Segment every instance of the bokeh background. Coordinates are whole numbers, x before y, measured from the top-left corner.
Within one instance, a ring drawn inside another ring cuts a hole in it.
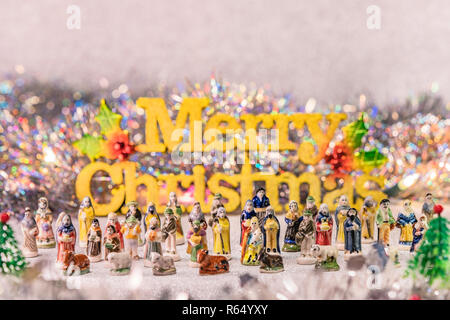
[[[56,80],[75,85],[78,89],[99,88],[101,79],[105,78],[111,87],[126,83],[136,91],[163,82],[172,85],[187,78],[193,81],[204,81],[213,71],[232,82],[256,82],[257,86],[267,85],[281,94],[290,93],[302,104],[311,96],[323,103],[343,103],[362,93],[373,96],[379,104],[403,102],[405,97],[417,94],[434,86],[447,102],[450,96],[450,41],[450,8],[447,0],[422,1],[414,0],[361,0],[276,1],[258,0],[243,1],[197,0],[145,1],[96,0],[58,0],[25,1],[1,0],[0,5],[0,72],[8,72],[18,65],[43,80]],[[72,31],[67,28],[67,6],[78,5],[81,11],[81,29]],[[369,30],[366,24],[368,16],[366,10],[372,4],[381,8],[381,30]]]

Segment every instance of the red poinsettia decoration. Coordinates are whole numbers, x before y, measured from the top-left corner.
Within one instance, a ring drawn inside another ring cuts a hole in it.
[[[353,159],[352,150],[348,146],[343,143],[337,143],[334,147],[331,152],[327,151],[325,155],[325,159],[326,163],[330,164],[332,170],[337,174],[341,174],[346,173],[352,171],[353,167]]]
[[[0,216],[0,221],[4,224],[6,224],[8,221],[10,217],[8,213],[1,213]]]
[[[118,130],[108,135],[105,143],[106,151],[106,157],[113,160],[118,159],[121,161],[127,160],[130,155],[135,152],[134,144],[130,143],[127,131]]]

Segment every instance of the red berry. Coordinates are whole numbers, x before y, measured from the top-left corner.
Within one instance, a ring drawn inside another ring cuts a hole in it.
[[[439,215],[441,214],[443,210],[443,206],[439,204],[436,204],[434,207],[434,212],[438,214]]]
[[[3,224],[7,223],[7,222],[9,219],[10,218],[8,214],[6,213],[2,213],[0,216],[0,220]]]

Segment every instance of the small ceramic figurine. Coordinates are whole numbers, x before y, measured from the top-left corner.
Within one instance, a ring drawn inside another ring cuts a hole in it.
[[[154,202],[149,202],[145,216],[144,221],[144,225],[146,233],[148,229],[150,224],[150,222],[154,217],[157,221],[159,229],[161,226],[161,222],[160,217],[156,210],[155,205],[152,203]]]
[[[82,275],[90,272],[90,260],[86,255],[82,254],[76,254],[70,250],[65,250],[62,255],[62,267],[64,274],[70,276],[75,274]]]
[[[153,254],[152,261],[152,267],[153,275],[159,276],[166,275],[171,275],[176,273],[176,270],[173,259],[172,257],[165,257],[156,252]]]
[[[261,252],[260,261],[260,266],[259,271],[262,273],[275,273],[284,271],[284,267],[282,257],[279,253],[279,255],[268,254],[267,252],[263,251]]]
[[[197,260],[197,255],[199,250],[203,249],[207,250],[206,241],[206,234],[205,230],[201,226],[200,220],[195,220],[192,225],[192,226],[187,235],[188,244],[186,252],[190,254],[190,258],[189,265],[192,267],[199,267],[200,265]]]
[[[258,218],[260,226],[264,225],[263,224],[263,221],[265,217],[266,213],[266,208],[270,206],[270,201],[268,197],[266,196],[264,188],[260,188],[256,191],[256,195],[255,195],[252,200],[254,209]]]
[[[162,240],[165,241],[165,255],[172,257],[174,261],[178,261],[181,259],[177,253],[176,246],[177,219],[174,214],[172,208],[167,207],[164,212],[165,219],[161,228],[162,236],[163,234]],[[183,238],[184,240],[184,235]]]
[[[313,216],[312,212],[309,210],[305,210],[302,217],[300,218],[300,222],[298,230],[295,237],[297,245],[300,247],[301,251],[299,258],[297,260],[297,264],[313,264],[316,262],[316,258],[312,254],[311,249],[314,242],[315,230]]]
[[[31,209],[27,207],[25,210],[25,214],[23,219],[21,222],[21,228],[23,236],[24,242],[22,248],[22,252],[25,258],[29,258],[38,256],[38,247],[36,242],[36,238],[38,234],[38,228],[35,220],[31,212]]]
[[[315,203],[315,201],[314,197],[310,196],[308,196],[306,200],[306,204],[304,208],[304,211],[309,210],[312,214],[313,221],[314,221],[318,213],[318,209]]]
[[[192,228],[193,224],[193,222],[197,220],[200,221],[202,229],[206,230],[207,229],[207,225],[205,217],[202,211],[201,212],[201,207],[199,202],[194,202],[192,210],[188,217],[188,221]]]
[[[153,256],[156,254],[162,255],[162,248],[161,244],[162,238],[162,234],[160,230],[159,222],[155,216],[149,222],[148,228],[145,237],[146,241],[144,249],[145,254],[144,255],[144,267],[152,267]]]
[[[132,263],[132,259],[128,252],[113,252],[108,255],[108,260],[110,267],[110,273],[113,275],[126,275],[130,273]]]
[[[243,265],[256,266],[260,265],[259,258],[261,251],[263,247],[263,238],[261,230],[259,226],[258,218],[254,215],[249,221],[247,218],[246,223],[250,224],[246,227],[247,229],[244,235],[243,244],[241,254],[241,262]]]
[[[211,228],[216,217],[218,208],[222,206],[223,206],[222,201],[222,196],[220,193],[216,193],[213,198],[211,206],[210,216],[208,220],[208,224]]]
[[[405,200],[403,206],[403,212],[399,212],[396,222],[397,227],[399,227],[401,231],[399,242],[398,250],[410,250],[413,240],[413,227],[417,220],[415,215],[412,209],[410,200]]]
[[[199,268],[199,275],[211,275],[229,272],[229,264],[227,258],[223,256],[212,256],[208,255],[208,251],[204,249],[200,249],[197,254],[197,260],[200,265]]]
[[[266,215],[262,223],[261,229],[263,233],[264,241],[263,240],[264,251],[269,254],[280,254],[279,242],[280,226],[279,222],[272,207],[266,207]]]
[[[82,201],[78,214],[79,230],[79,245],[82,249],[87,247],[87,235],[90,228],[93,220],[95,216],[93,207],[91,201],[90,197],[85,197]]]
[[[101,261],[102,257],[101,258],[102,237],[102,233],[100,227],[100,225],[98,219],[93,219],[91,226],[88,233],[88,237],[87,254],[88,257],[91,262],[97,262]]]
[[[214,254],[219,255],[224,255],[229,261],[231,258],[230,232],[230,221],[226,215],[226,211],[224,207],[220,207],[217,212],[217,214],[212,227],[213,231],[213,248]]]
[[[106,233],[104,239],[105,252],[104,257],[105,261],[108,261],[108,255],[113,252],[120,252],[121,250],[121,245],[119,233],[116,230],[115,226],[111,224],[109,225],[108,225],[106,229]]]
[[[435,202],[434,203],[433,196],[431,193],[427,193],[425,197],[425,199],[424,203],[422,207],[422,214],[426,216],[427,220],[427,222],[429,222],[433,219]]]
[[[344,223],[345,239],[345,248],[344,259],[349,259],[351,255],[360,255],[362,246],[361,245],[361,222],[357,215],[357,211],[354,207],[347,210],[347,218]]]
[[[121,229],[122,227],[117,217],[117,214],[113,212],[112,212],[108,214],[106,227],[105,234],[108,234],[108,230],[107,230],[110,225],[114,226],[114,229],[118,236],[120,241],[120,249],[123,250],[124,248],[124,243],[123,234],[121,233]]]
[[[140,225],[138,219],[134,215],[130,215],[126,220],[124,225],[122,226],[121,231],[125,239],[125,250],[133,259],[137,260],[139,259],[138,250],[138,238],[141,231]]]
[[[35,218],[39,232],[36,240],[38,248],[54,248],[56,245],[55,238],[52,226],[53,217],[51,212],[48,206],[48,201],[45,197],[41,197],[38,201],[38,207]]]
[[[181,221],[182,213],[182,209],[180,205],[178,204],[178,200],[175,192],[170,192],[169,196],[169,200],[168,205],[166,206],[171,208],[173,213],[176,220],[176,245],[180,245],[184,244],[185,240],[184,239],[184,233],[182,227]],[[176,261],[178,260],[173,260]]]
[[[58,219],[62,223],[58,226],[57,233],[58,248],[57,253],[57,262],[62,264],[64,261],[63,254],[65,251],[69,251],[73,253],[75,250],[76,236],[76,232],[75,228],[72,223],[70,215],[65,213],[66,212],[61,212]]]
[[[348,203],[348,199],[346,195],[341,195],[338,205],[335,212],[335,220],[337,229],[336,230],[336,246],[338,250],[344,250],[345,236],[344,227],[344,223],[347,218],[346,214],[348,210],[350,207]]]
[[[375,225],[376,207],[376,203],[372,196],[365,197],[359,216],[361,223],[362,243],[371,243],[375,241]]]
[[[245,204],[244,210],[242,212],[240,219],[241,230],[240,239],[240,244],[242,248],[243,242],[243,240],[246,233],[250,228],[250,220],[254,217],[256,216],[256,212],[254,210],[253,203],[251,200],[247,200]]]
[[[330,214],[329,209],[327,204],[324,203],[320,205],[318,214],[315,220],[316,226],[316,245],[328,246],[332,244],[333,219]]]
[[[413,240],[411,245],[410,252],[415,252],[422,242],[423,236],[428,228],[427,219],[425,215],[423,215],[419,217],[418,222],[414,225],[413,230]]]
[[[376,219],[378,230],[378,241],[382,243],[385,246],[389,246],[390,242],[390,233],[392,229],[393,229],[395,225],[395,221],[392,214],[390,207],[390,202],[388,199],[384,199],[380,202],[380,206],[377,212]]]
[[[300,217],[298,204],[295,200],[291,200],[289,204],[289,210],[286,214],[285,221],[287,225],[286,232],[284,240],[284,244],[281,251],[288,252],[296,252],[300,250],[300,249],[296,242],[295,238],[299,227],[300,221]]]
[[[337,262],[338,253],[338,249],[334,246],[326,246],[312,245],[312,254],[316,259],[315,269],[321,271],[338,271],[340,268]]]
[[[130,216],[134,216],[137,220],[140,227],[141,226],[142,220],[142,213],[139,208],[138,202],[136,201],[131,201],[125,205],[129,208],[126,214],[125,220],[127,220]],[[142,246],[144,243],[144,239],[143,241],[141,234],[141,230],[138,235],[138,246]]]

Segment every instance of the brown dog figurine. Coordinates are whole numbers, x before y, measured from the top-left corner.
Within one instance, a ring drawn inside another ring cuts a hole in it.
[[[197,255],[197,260],[200,264],[199,273],[201,275],[210,275],[229,272],[229,264],[227,258],[223,256],[212,256],[208,255],[208,250],[201,249]]]
[[[66,250],[63,253],[63,268],[64,272],[68,275],[71,275],[75,273],[75,271],[79,270],[81,276],[81,274],[89,273],[90,269],[90,261],[88,257],[86,255],[82,254],[74,254],[72,251]],[[73,265],[73,268],[70,267]]]

